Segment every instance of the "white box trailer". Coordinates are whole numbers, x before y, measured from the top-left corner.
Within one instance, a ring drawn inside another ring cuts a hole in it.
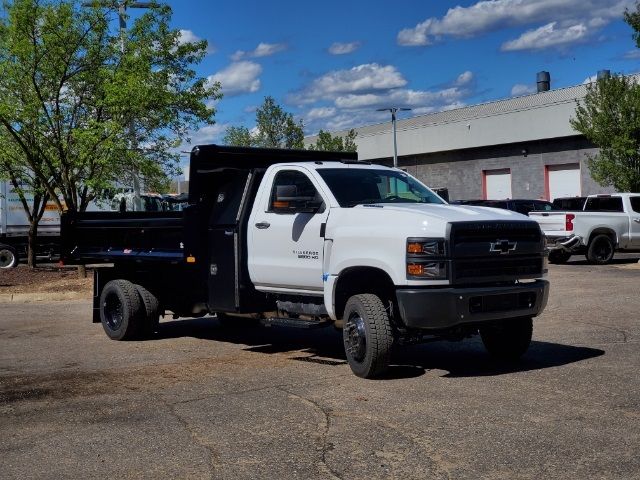
[[[21,258],[26,258],[28,242],[29,220],[19,196],[11,181],[0,181],[0,268],[10,268],[16,266]],[[45,255],[51,257],[59,251],[60,227],[60,216],[55,202],[48,202],[46,209],[39,223],[38,232],[38,244],[36,250],[38,256]],[[26,193],[25,197],[28,203],[33,206],[33,195]]]

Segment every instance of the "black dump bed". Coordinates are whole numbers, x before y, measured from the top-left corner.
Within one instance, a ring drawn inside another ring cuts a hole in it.
[[[63,214],[62,219],[62,244],[63,260],[67,263],[134,262],[148,262],[165,261],[174,262],[183,261],[184,252],[183,233],[183,212],[87,212],[80,214]]]

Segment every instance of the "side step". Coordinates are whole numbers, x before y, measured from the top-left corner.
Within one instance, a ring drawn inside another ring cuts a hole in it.
[[[280,317],[273,317],[269,318],[260,319],[261,324],[268,327],[275,326],[308,329],[313,329],[326,327],[333,323],[329,320],[307,320],[294,318]]]

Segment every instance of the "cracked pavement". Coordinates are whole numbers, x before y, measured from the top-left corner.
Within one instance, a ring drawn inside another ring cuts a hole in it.
[[[0,478],[151,478],[228,479],[247,478],[354,479],[365,478],[440,479],[573,478],[640,479],[640,270],[636,256],[622,256],[614,266],[589,266],[578,257],[567,265],[550,267],[551,294],[547,311],[534,322],[534,342],[520,364],[504,367],[490,361],[477,338],[458,343],[436,342],[395,351],[391,373],[384,380],[368,381],[354,377],[345,363],[340,334],[332,328],[310,331],[281,328],[225,328],[209,318],[162,321],[158,338],[137,342],[108,341],[99,324],[92,324],[89,301],[77,301],[0,304]]]

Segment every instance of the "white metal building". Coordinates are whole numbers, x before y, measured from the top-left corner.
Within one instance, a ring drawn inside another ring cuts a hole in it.
[[[588,90],[586,84],[572,87],[544,91],[534,94],[415,117],[397,121],[397,137],[399,166],[406,169],[433,188],[447,188],[451,199],[552,198],[612,192],[612,188],[600,187],[590,176],[586,155],[598,151],[586,139],[572,128],[569,121],[575,114],[576,100],[583,98]],[[387,123],[356,128],[359,158],[388,164],[392,161],[393,151],[392,125]],[[313,143],[316,137],[308,137],[305,142]]]

